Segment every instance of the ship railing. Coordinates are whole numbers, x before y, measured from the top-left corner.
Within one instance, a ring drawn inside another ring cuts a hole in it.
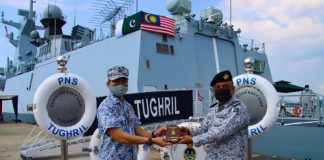
[[[20,148],[20,152],[21,156],[22,157],[26,159],[30,159],[34,156],[39,154],[44,151],[49,150],[60,147],[61,143],[59,139],[53,138],[40,129],[38,125],[35,125],[31,131],[27,136]],[[72,145],[83,144],[90,142],[91,136],[86,136],[88,137],[79,137],[67,140],[68,145]]]
[[[301,94],[299,95],[280,95],[281,107],[279,116],[278,121],[282,126],[288,120],[305,121],[312,122],[312,121],[316,122],[320,125],[323,124],[323,101],[324,97],[318,94]]]
[[[260,42],[253,39],[249,39],[241,37],[239,37],[239,43],[242,49],[245,50],[250,50],[254,52],[259,53],[265,54],[265,43]]]

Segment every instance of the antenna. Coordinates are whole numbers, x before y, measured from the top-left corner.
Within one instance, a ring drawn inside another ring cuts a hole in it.
[[[33,11],[33,6],[34,0],[30,0],[30,4],[29,13],[28,19],[33,19],[33,14],[34,16]]]
[[[75,26],[76,22],[76,0],[74,0],[74,25],[72,26]]]
[[[134,3],[134,0],[97,0],[95,3],[94,1],[89,9],[93,11],[93,15],[89,23],[91,23],[96,27],[100,28],[104,28],[106,32],[107,31],[110,32],[110,36],[113,36],[115,31],[116,23],[118,20],[123,19],[126,15],[126,11],[129,10]]]
[[[56,29],[57,23],[56,25],[57,20],[56,22],[57,19],[55,17],[54,22],[54,57],[58,56],[57,55],[57,50],[56,41],[56,37],[57,33],[55,32],[57,32]],[[56,0],[55,1],[55,7],[56,5]]]
[[[232,24],[232,0],[230,0],[230,27]]]

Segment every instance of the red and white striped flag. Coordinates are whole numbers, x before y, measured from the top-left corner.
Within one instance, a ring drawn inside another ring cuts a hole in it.
[[[147,31],[159,33],[168,35],[172,37],[175,37],[175,23],[173,19],[163,16],[156,15],[143,12],[142,14],[142,18],[141,29]]]

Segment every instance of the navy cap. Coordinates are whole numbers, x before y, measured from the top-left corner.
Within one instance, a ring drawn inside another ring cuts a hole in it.
[[[232,81],[232,76],[230,71],[226,70],[227,71],[223,71],[216,74],[212,80],[210,84],[210,86],[213,86],[217,83],[221,82]]]
[[[107,75],[108,79],[111,80],[115,80],[119,78],[128,78],[129,72],[127,68],[123,66],[115,66],[113,67],[109,69],[108,68]]]

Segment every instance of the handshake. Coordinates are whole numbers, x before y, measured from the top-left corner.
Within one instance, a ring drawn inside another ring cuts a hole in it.
[[[160,143],[155,143],[161,146],[165,146],[175,144],[191,144],[193,143],[192,138],[189,134],[189,129],[185,127],[179,127],[175,125],[171,125],[171,126],[162,127],[151,134],[154,136],[162,136],[157,138],[162,138],[162,143],[160,140]]]

